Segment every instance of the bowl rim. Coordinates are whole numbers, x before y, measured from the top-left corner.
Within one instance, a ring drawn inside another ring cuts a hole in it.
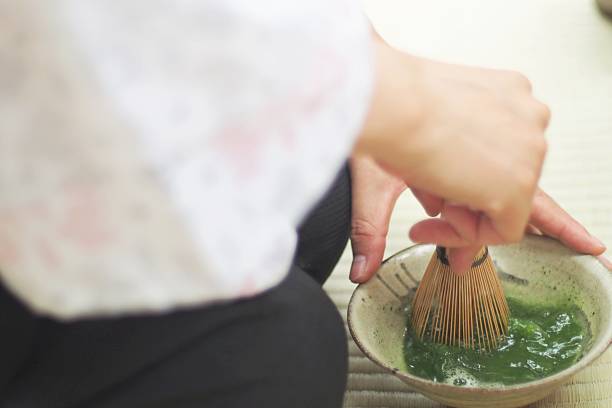
[[[612,343],[612,323],[608,328],[608,342],[604,340],[592,347],[578,362],[555,374],[537,380],[511,385],[494,385],[482,387],[464,386],[458,386],[445,383],[436,382],[419,377],[391,366],[381,361],[368,351],[356,334],[353,326],[352,313],[357,293],[366,282],[357,285],[352,294],[347,307],[347,324],[352,338],[360,350],[373,362],[380,367],[402,379],[419,386],[437,390],[463,394],[470,394],[476,391],[482,394],[490,394],[509,393],[527,388],[535,388],[557,382],[562,382],[587,366],[605,352]],[[577,255],[591,257],[601,264],[604,269],[612,273],[602,261],[593,255],[584,254],[571,250],[555,239],[548,237],[531,235],[523,238],[523,240],[539,240],[551,242]],[[416,248],[435,244],[416,243],[392,254],[382,261],[379,270],[387,263],[398,255],[415,250]],[[612,304],[612,292],[609,297]]]

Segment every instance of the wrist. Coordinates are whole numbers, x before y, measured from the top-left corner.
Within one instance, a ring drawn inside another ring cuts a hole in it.
[[[368,155],[377,160],[385,161],[390,157],[398,154],[397,148],[400,144],[404,149],[417,145],[416,141],[407,140],[415,136],[415,131],[422,120],[422,92],[420,88],[421,64],[420,59],[403,53],[394,49],[382,41],[374,40],[373,44],[375,52],[375,84],[369,110],[363,127],[355,147],[355,153]],[[403,155],[409,153],[404,150]]]

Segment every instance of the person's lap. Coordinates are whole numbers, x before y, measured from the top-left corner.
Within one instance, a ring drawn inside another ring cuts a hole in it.
[[[0,407],[101,407],[240,407],[244,406],[287,407],[340,407],[346,379],[347,363],[346,339],[342,321],[334,305],[314,279],[323,283],[347,242],[350,216],[350,186],[347,173],[343,172],[334,187],[311,214],[300,229],[300,240],[294,266],[286,279],[277,287],[251,299],[160,315],[82,320],[72,323],[62,323],[32,316],[5,292],[0,294],[0,300],[10,305],[10,317],[3,312],[0,378]]]
[[[298,268],[294,268],[280,286],[252,299],[236,302],[229,306],[222,305],[152,317],[133,317],[105,320],[98,319],[63,325],[49,320],[41,320],[37,329],[40,339],[32,349],[32,354],[5,392],[2,406],[11,407],[235,407],[243,406],[288,407],[336,407],[340,405],[346,372],[346,340],[341,320],[333,305],[313,280]]]

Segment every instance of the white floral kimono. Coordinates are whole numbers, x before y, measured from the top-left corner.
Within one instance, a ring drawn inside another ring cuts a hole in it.
[[[367,112],[373,79],[369,27],[358,2],[351,0],[0,0],[0,279],[35,311],[62,318],[159,310],[251,296],[279,284],[288,271],[296,244],[296,226],[335,176],[350,151]]]

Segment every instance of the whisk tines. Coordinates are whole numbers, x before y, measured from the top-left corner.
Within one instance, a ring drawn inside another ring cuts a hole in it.
[[[509,309],[498,277],[487,247],[483,247],[476,256],[470,269],[466,274],[459,276],[451,271],[444,247],[437,247],[429,263],[413,299],[411,322],[418,337],[449,345],[457,345],[469,348],[490,349],[496,346],[499,340],[508,332]]]

